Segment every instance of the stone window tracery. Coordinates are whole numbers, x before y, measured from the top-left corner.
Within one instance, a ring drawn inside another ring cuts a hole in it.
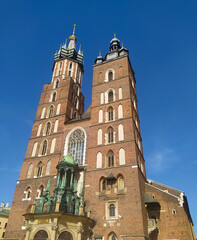
[[[85,138],[85,134],[81,129],[77,129],[70,135],[68,143],[68,153],[70,153],[75,160],[80,164],[83,164],[84,150]]]

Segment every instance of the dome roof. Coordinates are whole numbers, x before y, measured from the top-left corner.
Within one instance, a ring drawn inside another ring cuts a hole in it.
[[[74,158],[70,155],[69,154],[63,157],[63,161],[65,161],[66,162],[74,165],[75,163],[75,162]]]

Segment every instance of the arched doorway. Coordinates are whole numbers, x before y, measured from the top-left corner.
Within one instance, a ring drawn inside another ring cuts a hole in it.
[[[47,240],[48,238],[48,233],[44,230],[40,230],[35,234],[34,239],[35,240]]]

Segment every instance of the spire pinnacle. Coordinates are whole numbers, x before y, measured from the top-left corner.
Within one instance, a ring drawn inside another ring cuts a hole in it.
[[[114,33],[114,38],[116,38],[116,33]]]
[[[74,24],[73,29],[73,35],[75,35],[75,32],[76,24]]]

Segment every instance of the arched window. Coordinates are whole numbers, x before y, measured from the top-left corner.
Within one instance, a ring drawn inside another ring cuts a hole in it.
[[[122,148],[120,148],[119,153],[119,165],[124,165],[125,163],[125,150]]]
[[[41,145],[40,148],[39,155],[46,155],[47,151],[47,140],[44,140]]]
[[[110,204],[109,207],[109,216],[111,217],[115,217],[115,205],[114,204]]]
[[[113,167],[114,165],[114,155],[113,151],[109,151],[107,157],[108,168],[109,167]]]
[[[54,129],[54,133],[58,131],[58,120],[55,121]]]
[[[122,175],[119,175],[118,178],[118,182],[117,180],[118,184],[118,190],[120,190],[124,189],[124,179]]]
[[[72,64],[73,63],[70,63],[69,68],[69,72],[68,76],[71,77]]]
[[[100,104],[104,104],[104,93],[102,92],[100,96]]]
[[[113,95],[114,97],[113,91],[109,91],[108,96],[108,103],[113,102]]]
[[[46,170],[45,174],[46,176],[50,174],[51,165],[51,161],[50,159],[47,163]]]
[[[37,136],[40,136],[41,128],[42,128],[42,124],[40,124],[37,131]]]
[[[70,232],[66,231],[63,232],[59,235],[58,240],[73,240],[73,238]]]
[[[70,153],[75,160],[80,164],[83,164],[84,153],[85,147],[84,149],[85,139],[85,133],[80,129],[76,129],[69,137],[68,142],[67,149],[68,147],[67,153]]]
[[[24,193],[25,193],[25,199],[26,199],[30,200],[31,194],[32,191],[30,187],[27,187]]]
[[[100,129],[98,130],[97,139],[97,145],[101,145],[102,143],[102,129]]]
[[[103,176],[100,180],[100,191],[105,191],[107,187],[107,181]]]
[[[56,93],[55,91],[52,95],[52,101],[51,99],[52,102],[56,101]]]
[[[35,142],[33,147],[32,154],[31,156],[34,157],[36,155],[37,145],[39,143]]]
[[[50,153],[54,153],[55,150],[56,138],[53,138],[51,145]]]
[[[36,176],[39,177],[43,176],[42,175],[43,168],[43,164],[44,163],[40,162],[37,167],[37,172]]]
[[[32,162],[29,166],[27,176],[27,178],[31,178],[33,168],[33,164]]]
[[[56,115],[59,115],[60,113],[61,104],[59,103],[57,106]]]
[[[47,117],[48,118],[53,117],[53,114],[54,108],[52,104],[48,109],[47,114],[46,118]]]
[[[101,108],[99,111],[99,121],[97,122],[102,123],[103,121],[103,110]]]
[[[48,238],[48,233],[44,230],[39,230],[35,235],[33,239],[34,240],[47,240]]]
[[[124,139],[124,131],[123,126],[121,123],[118,127],[118,135],[119,141],[123,141]]]
[[[60,87],[59,86],[59,80],[56,80],[55,87],[56,88]]]
[[[118,117],[119,119],[123,118],[123,108],[121,104],[118,106]]]
[[[97,153],[97,158],[96,167],[98,168],[102,168],[102,153],[100,152]]]
[[[123,99],[122,98],[122,88],[120,86],[119,91],[119,100]]]
[[[43,119],[45,115],[46,108],[44,106],[43,110],[42,108],[41,119]]]
[[[46,126],[45,124],[44,135],[49,135],[51,131],[51,123],[49,122],[47,122]]]
[[[112,107],[109,107],[108,110],[108,121],[110,121],[114,120],[114,112]]]
[[[109,127],[108,130],[108,143],[113,143],[114,141],[114,131],[112,127]]]
[[[44,187],[42,184],[37,191],[37,198],[38,198],[42,197],[40,196],[43,195]]]
[[[111,70],[108,74],[108,81],[112,81],[113,79],[113,72]]]

